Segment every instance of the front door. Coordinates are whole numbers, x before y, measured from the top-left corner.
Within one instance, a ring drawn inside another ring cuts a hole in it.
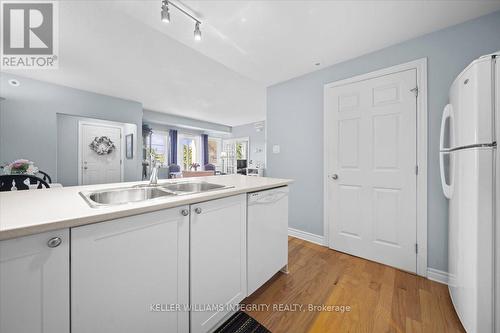
[[[411,272],[416,272],[416,99],[416,95],[413,90],[416,86],[416,70],[412,69],[361,81],[338,86],[332,85],[325,88],[325,104],[328,126],[331,130],[327,135],[327,168],[328,176],[329,244],[330,248],[402,269]]]
[[[122,181],[122,166],[121,128],[119,127],[101,124],[83,123],[80,123],[80,167],[80,185],[102,184],[107,183],[114,183]],[[99,139],[103,137],[109,138],[114,146],[109,152],[100,154],[90,147],[95,138]]]

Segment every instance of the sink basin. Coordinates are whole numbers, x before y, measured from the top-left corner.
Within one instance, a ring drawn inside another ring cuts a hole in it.
[[[174,183],[161,186],[161,187],[178,195],[181,194],[188,194],[197,193],[215,190],[220,189],[229,188],[228,186],[216,184],[205,182],[182,182],[178,183]]]
[[[181,195],[192,194],[234,187],[204,182],[180,182],[178,183],[170,183],[162,185],[151,186],[146,184],[125,188],[106,189],[97,191],[81,192],[79,193],[91,207],[96,208],[96,207],[117,205],[156,199]]]
[[[80,193],[84,198],[92,207],[104,205],[117,205],[148,200],[175,195],[175,194],[157,187],[143,187],[139,188],[136,187],[132,188],[110,189],[87,193],[81,192]]]

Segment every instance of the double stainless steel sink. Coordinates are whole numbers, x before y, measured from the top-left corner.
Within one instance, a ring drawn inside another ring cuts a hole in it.
[[[175,183],[164,185],[163,188],[167,190],[177,194],[196,193],[210,191],[220,189],[228,186],[216,184],[205,182],[178,182],[180,183]]]
[[[110,189],[106,189],[95,191],[84,191],[79,193],[91,207],[111,206],[134,202],[138,202],[176,196],[183,195],[200,193],[209,191],[226,189],[234,187],[205,182],[174,182],[176,183],[159,184],[154,186],[148,185],[138,185],[131,187]]]

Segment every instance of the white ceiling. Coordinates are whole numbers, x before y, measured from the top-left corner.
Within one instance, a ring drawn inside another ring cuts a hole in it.
[[[80,89],[141,102],[146,109],[233,126],[265,119],[265,87],[211,59],[143,23],[133,19],[115,8],[115,4],[108,1],[79,1],[61,1],[59,9],[59,41],[60,61],[58,70],[9,70],[10,73]],[[155,1],[155,18],[159,19],[160,12],[158,4],[162,1]]]
[[[60,69],[55,71],[10,71],[25,76],[118,97],[139,101],[148,109],[234,126],[265,119],[265,87],[270,85],[449,26],[477,17],[500,9],[500,1],[305,1],[183,1],[183,5],[202,19],[203,41],[193,41],[193,22],[171,7],[171,23],[165,24],[160,21],[161,0],[107,0],[103,1],[60,1]]]
[[[500,9],[500,1],[463,0],[455,1],[412,0],[326,1],[293,0],[289,1],[274,0],[268,1],[180,1],[184,5],[202,18],[203,42],[194,42],[192,23],[173,8],[170,10],[172,23],[166,24],[159,20],[158,1],[116,1],[122,10],[132,17],[176,39],[241,74],[266,85],[277,83],[318,69],[315,63],[321,62],[320,68],[351,59],[418,36],[469,20]],[[177,4],[180,0],[171,0]]]

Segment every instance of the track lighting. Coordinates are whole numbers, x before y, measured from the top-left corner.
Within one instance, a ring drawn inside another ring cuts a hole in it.
[[[162,0],[161,14],[161,18],[162,22],[166,22],[166,23],[170,22],[169,4],[170,5],[174,7],[181,12],[190,18],[195,21],[194,37],[195,41],[200,41],[202,38],[202,34],[200,28],[201,21],[199,20],[191,14],[189,13],[184,9],[172,2],[167,0]]]
[[[201,22],[196,22],[195,25],[194,35],[194,39],[197,41],[200,41],[202,38],[201,32],[199,27],[200,23]]]
[[[161,20],[166,23],[170,22],[170,15],[168,6],[168,2],[167,0],[163,0],[162,2],[161,13]]]

